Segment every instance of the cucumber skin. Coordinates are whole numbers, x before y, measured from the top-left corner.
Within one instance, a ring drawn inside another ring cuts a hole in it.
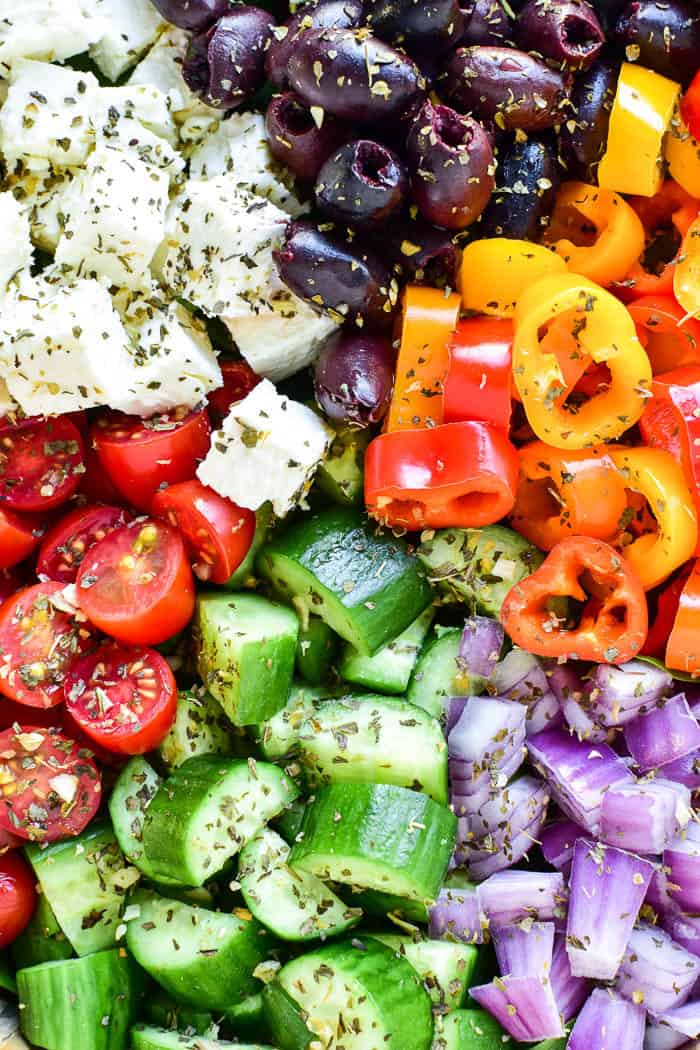
[[[233,1006],[226,1010],[224,1016],[226,1021],[234,1031],[237,1038],[261,1038],[267,1041],[271,1039],[262,991],[246,998],[240,1003]]]
[[[167,994],[165,990],[156,985],[150,989],[143,1008],[143,1015],[151,1025],[168,1029],[192,1030],[198,1034],[205,1034],[211,1027],[214,1020],[211,1013],[195,1009],[179,1003]]]
[[[164,1031],[156,1027],[139,1025],[132,1029],[132,1050],[274,1050],[274,1048],[265,1047],[260,1044],[236,1044],[226,1041],[221,1041],[212,1036],[184,1035],[175,1031]]]
[[[9,950],[16,970],[26,968],[45,962],[62,960],[71,958],[74,954],[71,944],[62,932],[48,902],[42,892],[38,899],[37,906],[29,923],[25,929],[12,943]]]
[[[405,959],[415,968],[433,1003],[440,1007],[440,1012],[453,1011],[461,1006],[466,996],[467,988],[473,984],[472,975],[477,959],[478,951],[476,946],[437,940],[414,940],[403,935],[380,933],[370,934]]]
[[[255,562],[258,553],[265,544],[274,521],[273,511],[270,503],[264,503],[256,512],[256,522],[255,531],[252,543],[244,559],[228,580],[221,587],[233,591],[248,589],[255,586],[256,581],[254,576]]]
[[[504,1046],[510,1045],[511,1041],[496,1019],[482,1009],[465,1009],[455,1011],[437,1022],[434,1041],[432,1050],[504,1050]]]
[[[337,622],[329,624],[346,640],[350,642],[364,655],[372,655],[403,632],[433,600],[432,590],[415,558],[410,556],[403,541],[380,534],[355,510],[333,507],[294,524],[264,548],[258,558],[258,571],[273,583],[274,587],[291,599],[300,598],[311,612],[318,611],[323,598],[332,605]],[[290,582],[290,575],[298,580],[298,587]]]
[[[346,642],[337,670],[344,680],[380,693],[390,695],[405,695],[416,662],[435,615],[435,610],[431,605],[400,635],[371,657],[364,656]]]
[[[17,978],[20,1003],[20,1022],[22,1032],[31,1044],[50,1050],[124,1050],[128,1032],[133,1020],[143,980],[132,960],[119,950],[109,950],[81,958],[47,963],[18,971]]]
[[[335,861],[330,877],[334,880],[385,892],[403,882],[407,890],[396,895],[419,901],[436,900],[453,851],[457,824],[454,814],[425,795],[392,785],[358,784],[330,784],[317,792],[314,800],[307,805],[302,830],[290,853],[289,864],[309,871],[323,879],[328,877],[328,859]],[[364,884],[355,869],[366,865],[371,869]],[[344,869],[336,869],[340,857],[345,861]]]
[[[262,993],[263,1003],[268,1024],[275,1044],[282,1050],[307,1050],[316,1038],[309,1030],[302,1019],[299,1007],[283,988],[275,981],[265,987]]]
[[[144,856],[143,839],[143,828],[146,811],[162,782],[161,778],[143,756],[133,756],[120,772],[109,799],[108,807],[117,840],[126,857],[149,879],[155,879],[155,873]]]
[[[339,639],[335,632],[318,617],[311,616],[306,627],[300,626],[295,663],[297,673],[311,686],[319,686],[329,678],[339,646]]]

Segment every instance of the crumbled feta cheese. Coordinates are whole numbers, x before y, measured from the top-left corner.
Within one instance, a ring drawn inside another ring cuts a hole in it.
[[[47,170],[50,164],[60,167],[81,165],[85,160],[94,137],[93,119],[96,109],[98,82],[92,74],[22,58],[12,66],[8,96],[0,112],[0,143],[8,169],[11,173],[18,160],[32,170]]]
[[[98,20],[86,18],[77,0],[0,0],[0,75],[7,76],[10,67],[17,59],[26,58],[41,59],[47,61],[62,61],[87,50],[90,45],[99,38],[103,28]]]
[[[133,289],[149,286],[151,278],[149,267],[152,257],[163,239],[169,186],[167,174],[142,161],[137,154],[123,150],[112,144],[99,145],[89,158],[86,167],[73,182],[65,204],[66,214],[65,226],[56,250],[56,262],[73,269],[81,275],[103,277],[111,284]]]
[[[224,421],[221,429],[213,434],[210,451],[196,472],[202,482],[239,505],[256,510],[266,501],[271,501],[275,515],[282,517],[303,500],[309,489],[316,470],[332,440],[332,432],[312,410],[279,394],[270,380],[263,380],[240,402],[235,405]]]
[[[277,381],[286,378],[310,364],[315,358],[322,344],[336,329],[336,323],[325,315],[319,315],[306,303],[286,289],[270,300],[268,309],[251,316],[236,318],[223,318],[240,352],[256,373]]]
[[[182,77],[182,63],[189,41],[189,35],[182,30],[171,26],[163,32],[147,55],[135,68],[129,78],[129,84],[142,84],[155,86],[167,97],[169,108],[179,124],[189,117],[207,115],[214,119],[220,119],[220,111],[208,106],[195,94],[189,88]]]
[[[90,55],[102,73],[113,82],[119,79],[127,70],[131,68],[156,40],[166,23],[162,19],[150,0],[81,0],[84,11],[90,17],[99,19],[102,23],[102,31],[98,40],[90,49]]]
[[[35,245],[50,254],[54,253],[63,229],[66,213],[66,200],[70,193],[71,182],[79,175],[82,169],[76,168],[68,168],[56,173],[51,172],[43,173],[25,172],[20,176],[8,180],[13,194],[25,210],[29,221],[31,238]]]
[[[217,128],[204,138],[190,155],[190,176],[195,179],[208,179],[227,174],[232,177],[237,187],[270,200],[276,205],[294,217],[308,210],[308,205],[302,205],[291,188],[293,184],[288,172],[273,157],[269,149],[263,116],[258,113],[243,113],[234,115],[220,122]]]
[[[177,180],[184,169],[184,160],[178,151],[165,139],[156,134],[134,118],[118,116],[115,111],[108,115],[107,121],[99,128],[97,138],[98,146],[101,141],[119,146],[134,153],[142,160],[155,167],[167,172],[172,181]]]
[[[10,281],[18,272],[28,268],[32,264],[33,252],[30,236],[30,225],[26,211],[10,192],[0,193],[0,228],[2,232],[0,243],[0,297],[4,294]]]
[[[144,127],[173,145],[177,143],[177,133],[166,95],[154,85],[129,84],[119,87],[100,88],[98,100],[101,111],[98,127],[113,126],[116,119],[128,118],[139,121]]]
[[[280,245],[289,217],[268,201],[240,189],[231,175],[204,181],[188,180],[182,193],[171,203],[166,221],[166,236],[156,260],[162,280],[172,293],[186,299],[209,314],[232,318],[251,315],[267,302],[277,279],[272,250]]]
[[[10,394],[5,380],[0,378],[0,418],[16,412],[19,407],[16,401]]]

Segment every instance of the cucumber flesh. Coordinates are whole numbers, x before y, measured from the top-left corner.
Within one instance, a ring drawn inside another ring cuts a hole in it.
[[[133,756],[119,775],[109,800],[109,811],[117,841],[127,859],[132,863],[149,879],[155,879],[155,873],[144,856],[143,839],[143,829],[145,813],[163,780],[142,756]]]
[[[338,935],[357,924],[363,914],[360,910],[348,908],[322,881],[312,874],[291,868],[288,863],[290,848],[281,836],[266,828],[245,846],[240,857],[238,877],[246,904],[255,918],[283,941],[306,941]]]
[[[338,668],[339,673],[344,680],[384,694],[397,695],[405,694],[415,664],[435,615],[435,610],[432,606],[427,609],[399,636],[372,656],[365,656],[346,643]]]
[[[10,947],[10,951],[16,970],[46,962],[70,958],[75,954],[70,943],[61,929],[51,908],[43,893],[40,893],[34,913],[29,923],[22,933],[15,939]]]
[[[315,485],[332,501],[342,506],[354,506],[362,503],[364,487],[364,455],[370,440],[370,435],[367,430],[331,424],[336,434],[326,458],[319,465],[315,479]]]
[[[260,724],[256,730],[256,738],[265,759],[272,761],[283,758],[292,753],[297,742],[299,730],[305,718],[314,712],[316,704],[322,700],[338,695],[336,688],[314,687],[307,684],[294,682],[286,705],[274,715]]]
[[[334,631],[319,617],[310,616],[306,625],[301,626],[298,639],[295,664],[297,673],[312,686],[319,686],[330,676],[335,658],[338,650],[339,640]]]
[[[433,1003],[440,1008],[440,1013],[458,1009],[464,1001],[472,976],[478,953],[477,947],[437,940],[415,940],[397,934],[371,933],[373,937],[386,945],[411,964],[418,974]]]
[[[429,914],[428,909],[423,901],[406,899],[392,894],[376,890],[369,889],[359,892],[354,892],[347,896],[348,902],[353,906],[362,909],[367,915],[386,920],[403,930],[408,926],[417,931],[417,925],[427,925],[429,921]]]
[[[110,950],[75,959],[49,962],[18,971],[17,977],[20,1006],[20,1023],[23,1034],[30,1043],[46,1050],[124,1050],[129,1029],[132,1023],[142,980],[131,960],[121,950]]]
[[[241,1002],[227,1009],[224,1015],[226,1021],[234,1031],[237,1037],[241,1035],[245,1037],[267,1038],[267,1021],[262,991],[246,998]]]
[[[132,1029],[131,1035],[132,1045],[132,1050],[273,1050],[260,1044],[247,1044],[233,1043],[199,1035],[188,1035],[174,1031],[155,1027],[139,1025]]]
[[[452,696],[478,695],[484,691],[484,678],[469,675],[460,664],[459,650],[462,632],[459,628],[450,628],[440,632],[424,647],[417,660],[407,691],[407,699],[413,704],[426,710],[435,717],[442,717],[445,703]]]
[[[210,1012],[202,1011],[179,1003],[158,986],[154,986],[149,991],[148,997],[144,1003],[144,1016],[151,1025],[166,1029],[195,1034],[205,1034],[211,1030],[214,1022],[213,1016]]]
[[[392,784],[424,792],[441,804],[447,803],[447,745],[439,722],[422,709],[397,698],[369,694],[321,702],[303,723],[298,734],[297,755],[312,789],[326,783],[369,782]]]
[[[142,891],[132,899],[140,913],[127,923],[127,946],[139,965],[179,1002],[204,1010],[223,1010],[259,990],[261,985],[251,974],[264,958],[269,947],[265,931],[250,917],[243,918],[236,914],[218,913],[170,899],[149,894]]]
[[[225,715],[219,703],[204,690],[195,690],[179,691],[176,717],[170,729],[158,748],[158,753],[165,768],[169,771],[179,766],[189,758],[202,754],[230,754],[233,750],[233,740],[232,725]]]
[[[487,1012],[479,1009],[467,1009],[455,1011],[436,1020],[434,1041],[432,1050],[501,1050],[510,1043],[510,1039],[496,1019]]]
[[[255,560],[260,550],[265,544],[274,521],[274,517],[270,503],[264,503],[256,512],[256,522],[255,531],[252,543],[244,559],[223,587],[230,590],[239,590],[252,588],[256,585],[255,572]]]
[[[267,1021],[276,1045],[282,1050],[306,1050],[318,1041],[316,1035],[307,1028],[301,1010],[295,1001],[282,987],[277,980],[266,986],[262,993],[263,1004],[265,1009]]]

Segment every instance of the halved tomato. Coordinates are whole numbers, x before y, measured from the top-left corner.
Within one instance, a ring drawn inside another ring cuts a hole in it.
[[[36,904],[37,896],[35,887],[36,879],[28,863],[20,855],[12,854],[0,857],[0,950],[13,942],[28,924],[33,914]]]
[[[84,471],[83,444],[79,431],[65,415],[49,419],[34,417],[12,423],[5,421],[0,426],[0,504],[18,512],[39,512],[55,507],[66,501],[77,488]]]
[[[80,565],[87,551],[110,532],[131,520],[132,516],[120,506],[89,505],[75,508],[59,520],[46,535],[40,549],[37,562],[37,574],[64,583],[74,582]],[[3,536],[0,531],[0,545]]]
[[[0,507],[0,569],[8,569],[20,563],[38,546],[45,531],[44,523],[41,516],[36,514],[17,514],[10,510]]]
[[[233,405],[244,398],[262,380],[244,360],[219,360],[224,385],[209,393],[207,399],[211,421],[213,426],[218,429]]]

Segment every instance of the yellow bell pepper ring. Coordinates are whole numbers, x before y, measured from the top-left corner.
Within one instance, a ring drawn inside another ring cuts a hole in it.
[[[656,531],[643,534],[624,549],[625,557],[636,571],[645,590],[655,587],[694,555],[698,538],[698,522],[693,497],[687,484],[682,467],[670,453],[659,448],[607,448],[607,450],[621,474],[626,488],[641,494],[645,498],[658,527]]]
[[[645,246],[645,232],[642,222],[632,207],[617,193],[580,182],[566,182],[559,190],[545,240],[566,263],[569,270],[586,277],[604,287],[624,279],[633,265],[642,254]]]
[[[512,317],[519,297],[529,285],[548,275],[563,273],[566,269],[566,263],[550,250],[542,246],[522,240],[498,237],[478,240],[467,245],[463,252],[458,284],[464,309],[499,317]]]
[[[598,181],[601,188],[642,196],[654,196],[660,188],[663,178],[663,145],[681,90],[678,83],[636,64],[623,62],[610,118],[606,152],[600,162],[598,172]]]
[[[665,143],[665,155],[671,177],[689,194],[694,197],[700,198],[700,143],[691,134],[677,110],[672,119]]]
[[[626,307],[610,293],[584,277],[569,273],[545,278],[530,286],[518,301],[514,320],[513,375],[529,424],[538,438],[553,447],[570,450],[584,448],[615,440],[639,419],[644,409],[652,377],[649,359],[637,336],[634,323]],[[557,357],[546,340],[548,326],[560,330],[566,324],[565,335],[579,357],[589,356],[595,364],[605,363],[610,373],[610,383],[583,403],[574,407],[566,404],[570,390]]]
[[[674,272],[673,281],[674,294],[679,303],[688,316],[700,316],[700,216],[693,221],[684,236]]]

